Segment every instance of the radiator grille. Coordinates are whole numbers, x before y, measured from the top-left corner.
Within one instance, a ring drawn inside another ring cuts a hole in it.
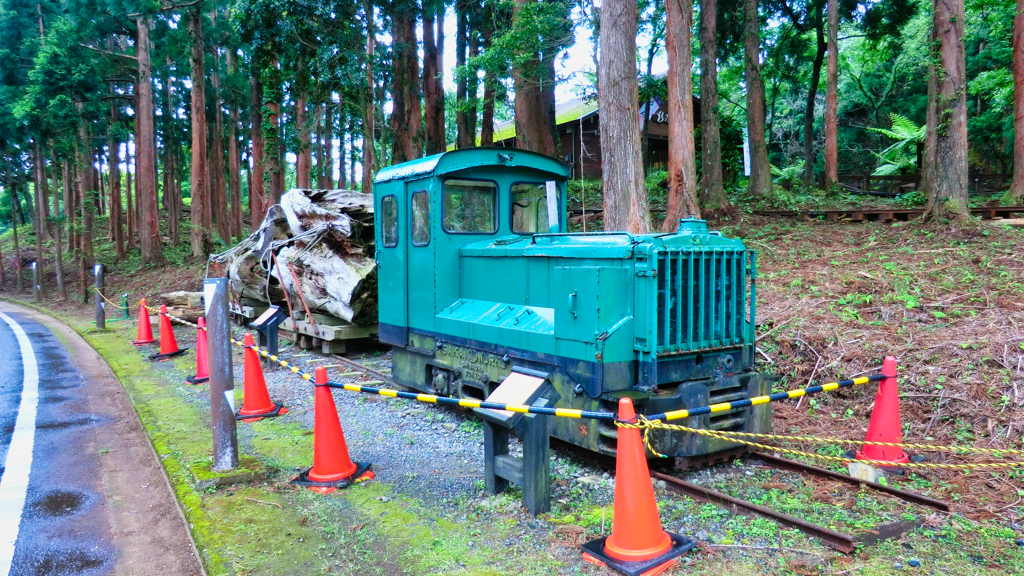
[[[754,269],[753,251],[677,251],[663,250],[658,253],[657,268],[657,354],[673,354],[711,349],[736,347],[753,340],[753,286],[748,283],[748,272]]]

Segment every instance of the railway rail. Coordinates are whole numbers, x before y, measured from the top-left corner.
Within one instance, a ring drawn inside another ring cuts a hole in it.
[[[664,472],[652,471],[652,477],[664,481],[669,490],[701,501],[723,506],[736,513],[766,517],[821,540],[824,545],[844,553],[853,552],[858,546],[867,545],[900,535],[919,526],[919,520],[904,520],[878,526],[871,530],[856,534],[848,534],[761,506],[729,495],[713,489],[689,482],[675,475]],[[950,512],[950,507],[948,503],[913,492],[857,478],[794,460],[779,457],[760,451],[752,451],[744,446],[701,457],[676,459],[674,468],[677,472],[710,466],[744,456],[759,460],[769,467],[794,472],[808,476],[841,482],[854,487],[863,487],[914,504],[943,512]],[[336,354],[332,356],[345,366],[362,372],[373,378],[386,382],[391,382],[389,376],[360,362]],[[606,458],[576,453],[585,459],[603,467],[612,466]]]
[[[669,490],[702,501],[726,507],[735,513],[765,517],[819,539],[827,546],[844,553],[853,552],[858,545],[866,545],[897,536],[918,526],[918,521],[905,520],[879,526],[869,531],[857,534],[848,534],[773,510],[688,481],[668,473],[652,471],[652,477],[664,481]],[[854,477],[813,466],[798,461],[781,458],[761,452],[753,452],[750,456],[763,462],[770,467],[787,470],[810,476],[825,478],[871,489],[898,498],[907,502],[925,506],[943,512],[950,512],[948,503],[911,492],[873,482],[864,481]]]

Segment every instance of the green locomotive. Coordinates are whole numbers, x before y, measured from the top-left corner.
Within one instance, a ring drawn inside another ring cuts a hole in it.
[[[449,152],[383,169],[376,175],[374,195],[380,341],[393,346],[393,378],[400,384],[428,393],[484,399],[517,366],[548,372],[564,408],[613,411],[620,397],[631,396],[640,413],[652,414],[767,394],[768,380],[754,368],[755,254],[738,241],[708,230],[704,220],[682,219],[676,233],[636,235],[621,232],[567,233],[566,166],[557,160],[520,149],[480,148]],[[614,455],[617,431],[613,423],[555,417],[551,431],[555,437],[593,451]],[[770,407],[764,405],[691,418],[686,425],[717,430],[767,432],[770,425]],[[661,431],[653,436],[653,448],[671,457],[697,457],[736,446],[710,437]]]

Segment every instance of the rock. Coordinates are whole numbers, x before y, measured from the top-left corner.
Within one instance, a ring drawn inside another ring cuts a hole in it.
[[[894,569],[899,570],[903,569],[902,568],[902,564],[898,563],[895,563],[894,565]]]
[[[408,414],[412,417],[421,418],[425,416],[427,412],[426,410],[422,409],[411,409]]]
[[[442,426],[444,429],[450,432],[454,432],[457,428],[457,425],[453,423],[443,423]]]
[[[576,482],[586,485],[593,486],[599,485],[603,479],[601,476],[595,475],[586,475],[576,479]]]
[[[702,530],[700,530],[694,536],[697,541],[709,541],[709,535],[706,531]]]
[[[912,559],[908,561],[909,566],[910,566],[915,568],[920,567],[921,564],[919,560],[915,559]]]
[[[601,476],[603,479],[607,479],[610,478],[610,474],[606,472],[601,475]]]
[[[667,485],[665,481],[663,480],[656,480],[654,483],[655,486],[660,489],[666,489]]]
[[[1015,544],[1020,547],[1024,547],[1024,539],[1016,539]]]
[[[860,480],[871,482],[879,482],[884,476],[883,471],[866,464],[858,462],[850,462],[848,465],[850,475]]]

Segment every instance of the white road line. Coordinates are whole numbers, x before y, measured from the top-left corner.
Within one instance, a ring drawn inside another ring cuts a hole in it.
[[[10,326],[19,343],[23,366],[24,379],[19,410],[6,459],[4,475],[0,479],[0,575],[9,575],[12,564],[29,482],[32,462],[37,409],[39,396],[38,391],[39,377],[37,361],[29,339],[22,327],[1,311],[0,318]]]

